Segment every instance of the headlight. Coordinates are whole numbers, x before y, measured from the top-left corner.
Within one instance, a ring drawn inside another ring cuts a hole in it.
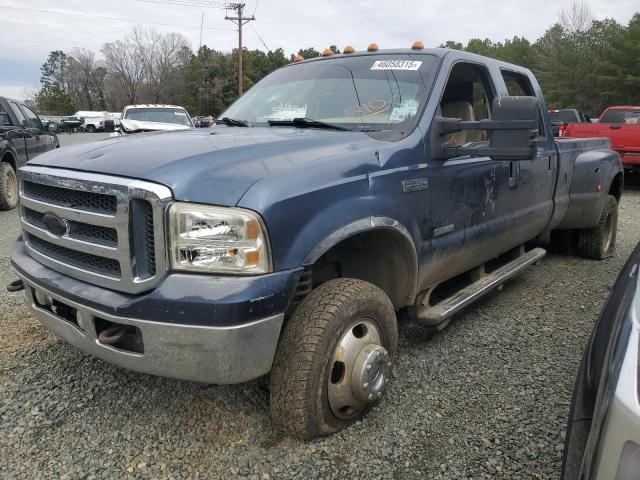
[[[258,215],[247,210],[235,208],[206,206],[186,203],[175,203],[170,208],[170,242],[172,265],[174,269],[205,272],[245,274],[261,274],[271,271],[271,261],[264,227]]]

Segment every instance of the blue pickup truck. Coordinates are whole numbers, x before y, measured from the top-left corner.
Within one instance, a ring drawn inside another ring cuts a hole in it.
[[[390,380],[397,347],[397,314],[401,312],[435,329],[443,328],[458,311],[543,258],[547,242],[590,259],[605,259],[614,250],[623,176],[620,159],[605,139],[555,139],[540,88],[529,70],[469,53],[417,47],[413,49],[357,52],[293,62],[263,79],[230,107],[213,128],[120,137],[43,154],[21,169],[19,177],[21,234],[11,260],[19,279],[8,288],[25,291],[28,304],[42,323],[70,344],[116,365],[151,374],[210,383],[241,383],[270,373],[272,416],[288,433],[303,440],[336,432],[361,418],[380,400]]]

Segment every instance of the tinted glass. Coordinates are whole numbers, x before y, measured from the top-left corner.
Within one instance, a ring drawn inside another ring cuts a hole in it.
[[[288,66],[271,74],[257,84],[220,116],[248,121],[250,125],[267,125],[269,121],[289,121],[295,118],[307,118],[360,130],[409,130],[416,124],[428,95],[438,62],[437,58],[429,55],[412,56],[405,54],[337,58]]]
[[[580,122],[579,116],[576,111],[570,110],[559,110],[561,111],[550,112],[550,117],[552,122],[557,124],[566,123],[572,123]]]
[[[32,110],[21,103],[20,108],[24,113],[30,128],[33,128],[41,130],[43,129],[43,125],[38,117]]]
[[[0,105],[0,127],[5,126],[12,126],[12,122],[10,117],[8,113],[7,113],[2,105]]]
[[[11,102],[10,105],[11,108],[18,120],[19,124],[20,127],[25,128],[29,128],[29,124],[24,115],[16,103]]]
[[[127,110],[125,114],[125,119],[149,122],[166,123],[181,125],[192,127],[193,126],[186,111],[181,108],[150,108],[136,108]]]
[[[640,124],[640,109],[616,109],[614,110],[608,110],[602,118],[601,123],[623,124],[632,125],[636,125]]]

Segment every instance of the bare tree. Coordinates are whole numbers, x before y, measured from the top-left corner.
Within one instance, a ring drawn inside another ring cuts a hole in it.
[[[145,66],[142,58],[145,54],[142,39],[144,35],[143,29],[137,26],[121,40],[105,44],[101,50],[105,58],[105,64],[108,73],[122,89],[125,94],[127,102],[132,103],[137,103],[140,88],[145,78]]]
[[[595,18],[588,4],[585,0],[572,0],[568,7],[563,7],[560,12],[559,16],[559,20],[565,32],[569,34],[584,32],[590,28]]]

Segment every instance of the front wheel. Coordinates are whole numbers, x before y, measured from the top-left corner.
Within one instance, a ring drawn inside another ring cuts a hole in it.
[[[16,173],[12,166],[9,163],[3,162],[0,165],[0,210],[10,210],[16,207],[18,199],[18,190]]]
[[[370,283],[354,279],[334,279],[318,287],[306,297],[285,326],[279,342],[271,374],[271,407],[274,420],[292,436],[305,440],[334,433],[350,425],[367,414],[383,395],[391,376],[391,368],[397,345],[397,327],[394,309],[385,292]]]
[[[95,133],[96,131],[96,127],[93,125],[88,125],[86,129],[88,133]]]

